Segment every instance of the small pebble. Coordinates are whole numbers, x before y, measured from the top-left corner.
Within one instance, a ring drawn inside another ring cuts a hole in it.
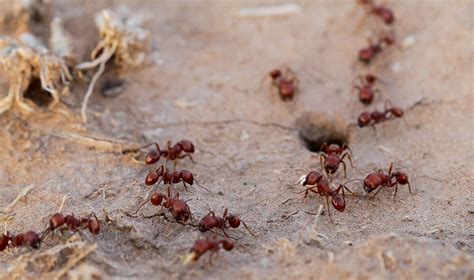
[[[416,43],[416,39],[415,36],[411,35],[410,35],[406,37],[405,37],[402,42],[402,46],[405,48],[411,47],[412,46]]]

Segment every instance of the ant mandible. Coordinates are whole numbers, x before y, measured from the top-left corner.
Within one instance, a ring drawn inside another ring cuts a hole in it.
[[[358,126],[360,127],[364,127],[370,125],[374,126],[375,124],[395,118],[402,118],[404,114],[404,112],[402,108],[396,106],[392,106],[391,107],[390,102],[386,102],[385,105],[385,109],[382,113],[381,111],[375,110],[371,112],[366,111],[361,113],[358,118]]]
[[[394,44],[395,42],[395,38],[394,34],[387,34],[378,39],[377,43],[373,43],[371,39],[369,39],[369,46],[360,50],[358,56],[360,61],[365,64],[369,64],[376,56],[378,54],[385,48]]]
[[[228,237],[228,235],[225,230],[225,228],[237,228],[240,226],[241,222],[251,235],[255,237],[255,235],[249,228],[244,221],[241,220],[237,215],[233,214],[228,214],[228,209],[226,208],[223,213],[222,217],[216,216],[214,211],[210,211],[207,215],[203,217],[199,223],[198,227],[201,232],[205,232],[214,228],[217,228],[222,230],[224,234]]]
[[[195,162],[191,155],[196,150],[192,142],[188,140],[182,140],[177,143],[171,146],[171,141],[168,141],[166,150],[161,150],[158,143],[152,143],[147,145],[141,148],[145,148],[152,145],[155,145],[156,150],[151,150],[153,151],[148,152],[145,158],[145,163],[149,165],[158,162],[162,156],[168,160],[173,160],[175,165],[176,165],[178,159],[181,159],[185,157],[189,157],[194,164]]]
[[[282,69],[276,69],[272,70],[269,74],[272,80],[272,88],[277,88],[281,99],[285,101],[286,100],[292,100],[294,96],[299,90],[299,81],[295,73],[290,69],[286,67]]]
[[[328,147],[327,143],[323,143],[320,149],[320,162],[321,168],[325,170],[326,174],[333,175],[337,171],[340,164],[343,164],[345,178],[347,178],[346,171],[346,165],[343,159],[347,156],[352,166],[353,166],[349,147],[344,143],[342,147],[337,144],[330,144]],[[324,158],[324,164],[322,163]]]
[[[345,210],[346,206],[345,194],[344,189],[353,194],[353,192],[348,189],[344,184],[339,185],[338,188],[334,189],[331,188],[328,180],[321,176],[316,184],[312,185],[308,185],[308,187],[303,191],[298,193],[305,192],[305,199],[308,195],[310,191],[311,192],[318,194],[322,197],[326,198],[328,213],[331,221],[333,222],[329,207],[329,197],[333,198],[331,201],[333,206],[337,211],[342,212]],[[301,184],[305,185],[306,181]]]
[[[367,74],[364,76],[359,75],[359,81],[360,85],[354,85],[353,89],[357,89],[359,96],[359,101],[365,105],[367,105],[371,104],[374,98],[375,93],[379,92],[379,89],[374,88],[374,85],[377,79],[377,77],[371,74]]]
[[[222,238],[220,239],[215,236],[213,237],[208,237],[204,239],[200,239],[196,240],[192,248],[191,249],[189,254],[183,257],[183,263],[186,264],[192,261],[197,261],[204,254],[209,251],[211,252],[209,256],[209,262],[212,262],[212,256],[220,250],[221,246],[224,250],[229,251],[233,250],[235,245],[234,241],[228,238]]]
[[[371,197],[375,197],[378,193],[383,187],[395,187],[395,192],[393,196],[395,198],[398,188],[398,184],[403,185],[408,185],[409,193],[412,194],[411,189],[409,182],[408,176],[405,172],[397,171],[392,173],[393,163],[391,163],[388,169],[388,173],[386,173],[381,169],[376,172],[368,174],[363,181],[363,185],[365,192],[369,193],[377,189],[376,193]]]
[[[186,170],[176,171],[170,172],[168,168],[165,169],[163,165],[162,165],[154,171],[152,171],[146,176],[145,181],[145,185],[151,186],[162,180],[164,184],[176,184],[182,181],[184,186],[187,192],[188,188],[186,184],[193,185],[195,181],[198,186],[209,191],[208,189],[200,185],[194,177],[194,176],[190,171]]]

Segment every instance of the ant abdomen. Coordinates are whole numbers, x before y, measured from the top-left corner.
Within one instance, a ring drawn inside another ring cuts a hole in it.
[[[153,150],[149,152],[148,152],[145,158],[145,163],[149,165],[153,164],[159,161],[160,157],[161,157],[161,153],[159,151]]]
[[[342,195],[340,195],[338,194],[332,198],[332,204],[335,209],[340,212],[343,212],[345,210],[346,204],[345,200]]]

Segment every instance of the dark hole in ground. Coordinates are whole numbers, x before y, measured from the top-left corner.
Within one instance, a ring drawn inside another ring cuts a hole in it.
[[[305,113],[296,121],[299,128],[299,135],[308,150],[312,152],[319,152],[323,143],[332,144],[337,144],[341,145],[349,142],[346,123],[339,118],[331,115],[322,114],[312,112],[314,113]]]
[[[53,98],[50,93],[42,89],[41,83],[40,79],[36,78],[33,78],[28,87],[26,90],[24,97],[32,101],[39,107],[45,107],[52,103],[53,99]]]

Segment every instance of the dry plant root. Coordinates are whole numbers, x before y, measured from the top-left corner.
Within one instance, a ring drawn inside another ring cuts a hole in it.
[[[145,61],[146,54],[150,45],[149,41],[150,33],[141,27],[141,19],[129,17],[125,15],[114,12],[110,10],[104,10],[96,16],[95,21],[100,33],[102,39],[93,50],[91,54],[92,61],[88,62],[84,62],[77,65],[75,69],[84,70],[99,67],[97,71],[93,76],[91,80],[83,101],[81,109],[81,115],[84,122],[88,122],[86,112],[89,99],[92,94],[95,85],[98,79],[104,71],[106,63],[113,57],[114,65],[120,68],[125,69],[142,65]]]
[[[0,67],[7,76],[9,83],[9,89],[7,95],[0,99],[0,115],[10,109],[16,104],[20,108],[28,112],[35,112],[34,108],[24,100],[25,93],[33,79],[39,79],[41,83],[41,88],[49,93],[53,99],[52,105],[59,102],[60,96],[67,88],[68,84],[72,77],[63,58],[51,52],[46,48],[40,44],[38,39],[33,35],[29,33],[24,33],[19,36],[19,41],[6,36],[0,36]],[[63,86],[62,90],[60,91],[61,86]]]

